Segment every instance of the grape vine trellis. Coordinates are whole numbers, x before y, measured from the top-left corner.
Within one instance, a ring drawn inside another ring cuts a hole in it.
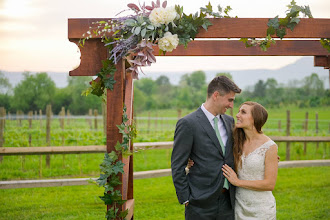
[[[149,65],[155,61],[153,54],[154,45],[159,45],[160,40],[165,37],[166,32],[171,32],[171,35],[167,34],[171,48],[165,48],[158,50],[162,53],[169,51],[179,44],[186,46],[199,33],[199,27],[203,27],[206,31],[212,23],[205,17],[209,16],[217,18],[224,17],[227,19],[231,7],[227,7],[224,11],[225,15],[221,17],[222,8],[218,6],[218,12],[213,12],[213,7],[209,4],[198,13],[189,15],[183,14],[183,8],[179,6],[174,7],[179,19],[153,27],[149,26],[148,19],[143,18],[143,15],[149,15],[151,11],[157,8],[165,8],[164,3],[161,5],[158,1],[150,6],[143,5],[139,7],[133,4],[128,5],[137,15],[127,18],[112,19],[111,21],[120,22],[128,21],[124,24],[129,28],[126,28],[118,23],[112,24],[107,21],[95,22],[97,29],[90,28],[88,36],[76,43],[81,43],[92,38],[100,38],[106,46],[110,52],[109,59],[104,59],[101,71],[97,74],[98,79],[91,81],[91,87],[85,93],[86,95],[90,93],[101,96],[107,91],[107,99],[109,102],[109,94],[112,88],[118,92],[118,86],[116,86],[120,81],[117,72],[124,73],[123,66],[120,61],[128,57],[126,64],[130,73],[136,78],[138,76],[137,72],[141,66]],[[303,7],[297,6],[293,0],[289,7],[287,17],[283,19],[276,18],[268,20],[268,26],[267,37],[263,40],[242,38],[241,41],[245,42],[248,46],[258,46],[263,50],[267,50],[273,41],[270,34],[276,34],[281,38],[286,34],[287,28],[293,29],[299,21],[298,16],[300,12],[306,15],[311,15],[308,7]],[[121,218],[125,214],[119,209],[114,213],[106,215],[108,219],[115,218]],[[321,42],[323,46],[329,45],[329,40],[323,39]],[[118,197],[115,191],[109,190],[107,194],[113,193],[114,198]],[[174,39],[174,34],[178,35],[178,39]],[[136,47],[127,47],[127,45],[135,45]],[[118,206],[123,203],[118,200]],[[323,36],[322,38],[328,38],[329,35]],[[185,32],[180,32],[180,24],[181,28]],[[97,47],[101,50],[104,51],[101,47]],[[82,54],[82,64],[84,57]],[[104,156],[108,161],[108,156]],[[88,52],[92,50],[87,48]],[[113,150],[119,150],[119,144],[117,149]],[[96,56],[94,54],[89,56]]]

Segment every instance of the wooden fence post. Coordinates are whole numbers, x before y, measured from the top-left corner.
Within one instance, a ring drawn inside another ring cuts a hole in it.
[[[151,120],[150,111],[148,111],[148,127],[147,131],[148,135],[150,131],[150,122]]]
[[[92,127],[92,109],[89,109],[88,116],[88,121],[90,128],[90,130],[94,129]]]
[[[60,117],[60,125],[62,132],[61,136],[62,138],[62,146],[66,145],[65,144],[64,129],[65,112],[65,107],[63,107],[61,108]],[[65,154],[63,154],[62,157],[63,158],[62,161],[62,168],[65,168]]]
[[[51,121],[51,113],[52,115],[51,110],[52,112],[51,107],[51,105],[47,105],[46,110],[46,144],[47,146],[51,146],[50,139],[50,133],[51,125],[50,127]],[[50,165],[50,155],[47,154],[46,157],[46,165],[49,169]]]
[[[94,109],[94,128],[96,131],[98,127],[97,123],[98,119],[97,121],[98,114],[98,110],[96,109]]]
[[[157,132],[158,122],[158,113],[156,110],[155,121],[155,130],[154,128],[155,134],[159,133]]]
[[[318,114],[317,111],[315,117],[316,115],[316,122],[315,120],[316,125],[315,123],[316,137],[318,135],[319,131],[318,115]],[[320,143],[316,142],[316,150],[320,149],[319,148],[319,144]]]
[[[42,111],[40,108],[39,113],[39,119],[40,125],[40,129],[42,129]]]
[[[308,114],[310,113],[306,112],[305,117],[305,121],[304,125],[305,137],[307,135],[308,127]],[[304,142],[304,155],[306,155],[307,151],[307,144],[308,143]]]
[[[71,115],[70,111],[71,110],[67,109],[67,125],[69,126],[70,125]]]
[[[4,144],[4,136],[5,122],[6,113],[5,115],[5,109],[4,107],[0,107],[0,148],[2,148]],[[3,156],[0,156],[0,162],[1,164],[3,160]]]
[[[281,132],[281,120],[279,120],[278,123],[278,131]]]
[[[32,129],[32,123],[33,115],[33,111],[29,111],[28,113],[28,117],[29,131],[29,147],[31,147],[32,143],[31,145],[32,139],[31,131]]]
[[[182,110],[180,109],[177,110],[178,115],[178,119],[180,119],[181,118]]]
[[[287,110],[287,123],[286,132],[286,136],[290,136],[290,110]],[[290,160],[290,142],[287,142],[286,145],[286,160]]]

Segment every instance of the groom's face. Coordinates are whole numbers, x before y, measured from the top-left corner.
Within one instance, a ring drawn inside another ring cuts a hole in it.
[[[216,102],[215,102],[217,110],[218,110],[218,114],[224,114],[228,108],[233,108],[233,106],[235,98],[235,93],[232,91],[222,96],[221,94],[217,92],[218,94],[216,96]]]

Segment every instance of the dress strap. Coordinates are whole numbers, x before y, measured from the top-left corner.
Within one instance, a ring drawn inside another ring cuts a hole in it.
[[[262,148],[266,148],[268,149],[271,147],[269,146],[276,145],[277,149],[278,148],[277,144],[272,140],[268,140],[270,141],[265,142],[262,147]]]

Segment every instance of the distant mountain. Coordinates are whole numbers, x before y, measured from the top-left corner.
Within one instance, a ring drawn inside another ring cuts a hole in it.
[[[207,79],[207,82],[211,81],[214,77],[216,73],[223,72],[229,72],[233,77],[233,79],[238,86],[244,89],[246,87],[255,85],[258,80],[267,80],[268,78],[272,78],[276,79],[278,83],[287,84],[291,81],[296,80],[300,80],[307,76],[309,76],[313,73],[317,73],[324,82],[325,88],[329,88],[329,70],[325,69],[322,67],[314,67],[313,57],[303,57],[294,63],[275,70],[266,69],[234,70],[228,70],[222,69],[207,71],[205,71]],[[148,77],[153,79],[157,79],[161,75],[166,75],[170,80],[172,84],[178,84],[182,75],[188,72],[165,72],[163,73],[155,73],[143,75],[139,78]]]
[[[324,82],[325,88],[329,88],[329,70],[327,70],[322,67],[314,67],[313,57],[303,57],[294,63],[286,66],[282,68],[274,70],[265,69],[243,70],[228,70],[222,69],[209,71],[205,71],[207,78],[207,82],[211,81],[215,74],[221,72],[229,72],[233,77],[233,79],[238,86],[244,89],[249,86],[253,86],[258,80],[267,80],[268,78],[272,78],[276,79],[278,83],[287,84],[291,81],[295,80],[299,80],[316,72]],[[150,77],[154,80],[163,75],[169,77],[171,83],[176,85],[179,83],[181,76],[188,72],[158,72],[156,73],[149,73],[145,75],[141,74],[140,78]],[[58,88],[62,88],[68,86],[68,81],[69,73],[53,72],[48,72],[48,74],[53,80]],[[2,71],[9,80],[13,87],[20,82],[23,78],[23,74],[18,72],[10,72]]]

